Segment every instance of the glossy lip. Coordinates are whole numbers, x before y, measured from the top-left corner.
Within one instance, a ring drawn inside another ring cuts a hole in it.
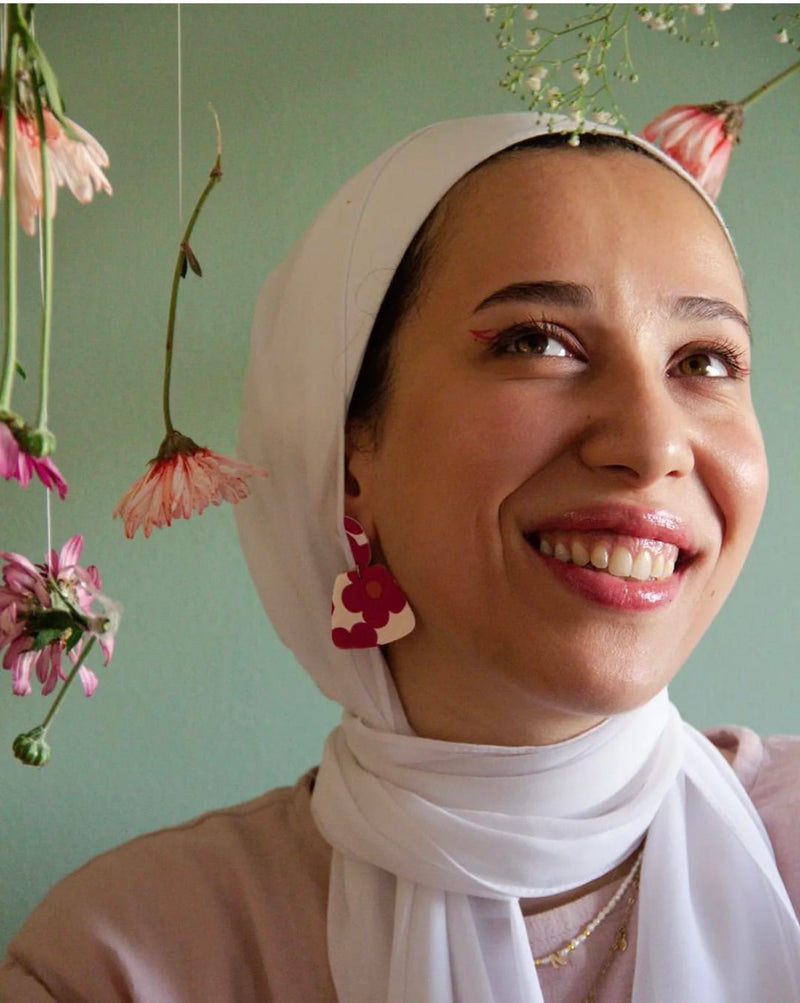
[[[630,611],[647,611],[672,603],[681,585],[683,575],[697,554],[696,545],[683,520],[666,510],[614,505],[607,505],[571,511],[544,520],[524,532],[532,551],[563,585],[584,598],[616,609]],[[619,578],[598,570],[576,565],[542,554],[534,542],[540,533],[560,531],[569,532],[605,532],[620,536],[663,541],[679,548],[679,556],[675,572],[666,580],[644,582]]]

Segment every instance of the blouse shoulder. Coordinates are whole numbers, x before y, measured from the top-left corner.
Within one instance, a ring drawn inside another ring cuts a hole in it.
[[[0,969],[0,997],[8,1003],[70,1003],[87,1000],[186,1003],[210,999],[234,999],[243,1003],[328,998],[328,966],[308,963],[309,957],[325,957],[325,922],[330,849],[316,830],[310,811],[313,771],[292,787],[280,788],[240,805],[208,813],[186,823],[137,838],[98,857],[57,884],[12,941]],[[284,988],[292,983],[299,994],[287,997]]]
[[[800,736],[780,735],[762,737],[748,728],[728,726],[707,733],[707,737],[719,748],[733,753],[732,767],[750,796],[768,832],[779,869],[796,912],[800,915],[800,855],[797,851],[800,826]]]

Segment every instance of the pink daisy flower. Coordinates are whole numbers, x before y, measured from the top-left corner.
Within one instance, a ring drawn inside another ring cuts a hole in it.
[[[25,452],[10,428],[4,421],[0,420],[0,476],[8,480],[17,479],[22,487],[27,487],[34,473],[47,489],[56,489],[61,499],[65,498],[68,491],[68,485],[51,457],[35,457]]]
[[[187,519],[195,512],[201,514],[209,504],[219,505],[224,501],[235,504],[250,495],[245,478],[257,475],[266,476],[266,470],[229,458],[198,445],[189,438],[174,430],[164,438],[157,455],[149,464],[149,470],[129,488],[114,510],[113,516],[124,520],[126,538],[132,539],[140,526],[147,538],[153,529],[171,525],[173,520],[179,518]]]
[[[87,635],[96,638],[104,654],[104,664],[108,665],[112,657],[119,618],[119,608],[100,592],[102,582],[96,566],[83,567],[78,563],[83,547],[83,536],[75,535],[66,542],[59,553],[52,551],[48,563],[35,565],[24,555],[11,552],[0,552],[0,558],[4,563],[0,588],[0,651],[6,648],[2,663],[3,668],[11,671],[13,693],[24,697],[32,691],[31,679],[34,674],[41,686],[43,695],[49,694],[66,675],[60,664],[65,653],[74,665],[80,657]],[[84,665],[78,671],[86,695],[91,696],[97,685],[97,676]]]
[[[112,188],[102,170],[110,165],[106,152],[93,136],[72,120],[65,119],[76,139],[68,134],[50,110],[45,109],[43,113],[48,154],[48,191],[51,216],[55,215],[57,189],[66,185],[81,204],[91,201],[94,193],[104,189],[111,196]],[[17,164],[16,189],[19,221],[24,231],[31,236],[36,233],[36,221],[43,208],[43,194],[39,132],[36,120],[16,110],[16,158]],[[5,191],[5,181],[3,168],[5,152],[4,116],[0,112],[0,187]]]
[[[658,144],[664,152],[675,160],[698,181],[711,198],[715,200],[719,195],[727,169],[733,145],[738,141],[743,122],[742,105],[724,102],[705,105],[678,105],[662,113],[644,128],[641,135],[651,143]]]

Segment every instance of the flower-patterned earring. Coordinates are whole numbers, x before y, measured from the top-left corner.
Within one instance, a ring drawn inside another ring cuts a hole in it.
[[[415,627],[414,614],[403,591],[384,565],[371,565],[371,547],[363,528],[355,519],[345,516],[344,526],[357,569],[338,574],[334,586],[331,620],[331,634],[334,645],[342,649],[363,649],[387,644],[409,634]]]

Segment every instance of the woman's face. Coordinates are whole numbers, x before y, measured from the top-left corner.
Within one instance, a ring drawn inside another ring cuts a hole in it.
[[[746,297],[730,247],[715,217],[691,187],[667,169],[639,154],[568,150],[520,152],[487,166],[451,192],[417,305],[396,332],[390,392],[377,444],[353,437],[347,510],[359,520],[409,597],[418,621],[414,632],[386,650],[411,725],[421,735],[451,740],[513,745],[550,743],[572,736],[606,716],[644,703],[671,679],[718,611],[742,567],[762,513],[767,483],[766,461],[749,387],[750,346]]]

